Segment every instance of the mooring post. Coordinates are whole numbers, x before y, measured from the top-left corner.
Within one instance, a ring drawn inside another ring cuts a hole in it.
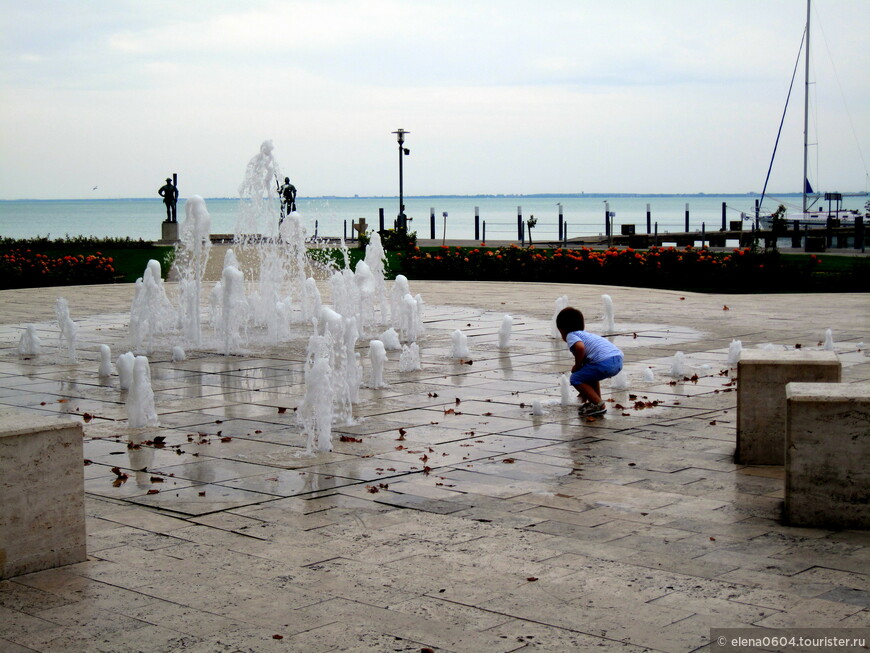
[[[384,230],[384,210],[383,208],[379,208],[379,231],[383,232]]]
[[[727,207],[726,202],[722,202],[721,217],[721,230],[724,231],[726,230],[726,211]]]
[[[486,221],[483,221],[483,225],[482,226],[483,230],[482,232],[483,238],[481,242],[485,243],[486,241]]]
[[[524,242],[524,227],[522,219],[522,211],[521,206],[517,206],[517,217],[518,235],[518,239],[522,245]]]
[[[435,225],[435,211],[434,207],[430,207],[430,238],[434,240],[436,236],[435,235],[436,226]]]
[[[654,240],[653,242],[655,246],[658,246],[658,224],[656,221],[655,226],[654,236]]]
[[[650,234],[652,230],[651,225],[651,207],[650,203],[647,203],[646,208],[646,234]]]
[[[608,245],[610,245],[609,238],[610,240],[610,219],[609,202],[605,201],[605,234],[608,238]]]
[[[701,237],[701,247],[703,248],[705,245],[706,238],[705,237],[705,222],[702,222]]]
[[[685,232],[688,233],[690,229],[690,214],[689,205],[687,202],[685,205]]]
[[[561,242],[563,239],[563,231],[564,225],[563,212],[563,208],[561,203],[557,203],[558,209],[558,240]]]
[[[474,210],[474,229],[475,237],[474,235],[476,241],[480,241],[480,224],[479,207],[475,205]]]
[[[347,222],[345,219],[343,222],[343,240],[346,241],[347,239]]]

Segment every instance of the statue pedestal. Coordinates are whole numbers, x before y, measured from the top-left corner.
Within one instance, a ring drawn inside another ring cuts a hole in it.
[[[178,241],[178,222],[170,222],[164,221],[162,224],[162,233],[161,242],[166,243],[174,243]]]

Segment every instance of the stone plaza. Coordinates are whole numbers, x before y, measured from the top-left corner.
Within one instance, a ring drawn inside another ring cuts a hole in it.
[[[0,650],[54,652],[426,651],[481,652],[595,650],[690,652],[709,649],[710,628],[870,628],[870,531],[789,527],[783,523],[784,467],[735,464],[737,369],[727,361],[731,340],[740,340],[744,350],[821,350],[827,328],[832,332],[844,383],[870,382],[870,305],[865,294],[711,295],[659,290],[567,284],[410,281],[425,302],[420,372],[399,372],[397,352],[390,352],[383,389],[368,388],[367,338],[357,343],[365,375],[353,423],[333,429],[333,452],[310,456],[294,412],[303,399],[307,326],[290,342],[229,356],[194,350],[175,363],[166,348],[149,356],[159,427],[130,429],[117,377],[98,377],[99,344],[109,344],[115,357],[129,349],[130,284],[0,291],[0,409],[23,424],[35,416],[59,416],[82,423],[87,560],[0,581]],[[598,418],[583,418],[560,401],[559,379],[573,361],[552,330],[553,301],[563,295],[586,314],[588,331],[602,333],[602,295],[607,293],[615,305],[615,343],[625,352],[626,389],[601,384],[609,412]],[[79,329],[77,363],[58,350],[53,306],[63,296]],[[16,348],[26,323],[36,324],[44,353],[22,358]],[[468,336],[470,359],[452,358],[450,335],[459,328]],[[498,331],[505,313],[514,319],[509,347],[499,348]],[[36,491],[52,496],[53,478],[35,478]],[[675,353],[684,352],[685,375],[671,375]],[[531,414],[537,400],[544,414]]]

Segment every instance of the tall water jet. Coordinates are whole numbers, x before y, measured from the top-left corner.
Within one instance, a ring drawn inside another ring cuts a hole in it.
[[[119,386],[122,391],[129,390],[132,384],[135,359],[135,355],[131,352],[128,351],[118,357],[116,364],[119,376]]]
[[[670,375],[675,378],[682,378],[686,376],[685,358],[682,351],[677,351],[674,355],[672,359]]]
[[[562,374],[560,377],[560,384],[561,406],[567,407],[575,404],[575,393],[570,383],[570,378],[568,374]]]
[[[461,359],[467,359],[471,357],[467,342],[467,336],[462,331],[457,329],[451,334],[452,348],[452,352],[451,354],[452,358]]]
[[[831,329],[827,329],[825,333],[825,338],[823,346],[823,350],[828,351],[834,351],[835,349],[834,342]]]
[[[159,262],[152,259],[148,263],[142,277],[136,281],[130,317],[130,327],[131,345],[135,351],[153,352],[156,336],[170,330],[176,325],[177,315],[166,295]]]
[[[365,262],[371,272],[374,287],[371,293],[372,304],[379,317],[379,323],[383,324],[387,322],[387,308],[386,269],[387,260],[380,236],[377,231],[372,231],[365,253]]]
[[[401,372],[411,372],[421,370],[420,350],[416,342],[409,345],[403,345],[400,357],[399,368]]]
[[[111,351],[109,346],[105,344],[101,344],[99,348],[101,360],[98,370],[98,376],[105,378],[111,376],[113,369],[111,358]]]
[[[510,340],[513,322],[512,316],[508,315],[504,315],[499,331],[499,349],[508,349],[510,345]]]
[[[57,298],[55,305],[55,312],[59,328],[58,348],[61,349],[66,345],[67,355],[69,361],[74,363],[77,359],[76,344],[78,327],[73,321],[70,316],[68,304],[66,298]]]
[[[333,421],[338,424],[347,424],[353,421],[352,405],[358,401],[359,388],[361,384],[362,372],[355,349],[358,334],[355,317],[346,318],[324,305],[317,324],[318,335],[309,342],[308,360],[314,360],[316,355],[325,355],[329,361],[331,390],[328,396],[334,405]]]
[[[369,346],[369,355],[372,371],[371,387],[376,389],[386,387],[383,376],[384,366],[387,360],[386,350],[383,342],[379,340],[371,340]]]
[[[554,311],[551,326],[551,333],[554,338],[560,339],[561,335],[556,325],[556,318],[561,311],[568,306],[568,295],[563,295],[554,300]]]
[[[607,294],[601,295],[603,306],[603,313],[604,329],[605,333],[610,334],[614,333],[616,331],[613,302],[611,296]]]
[[[333,375],[329,360],[328,348],[331,344],[326,336],[313,336],[309,347],[312,351],[305,369],[305,394],[302,402],[297,411],[297,417],[303,432],[307,437],[307,453],[312,454],[332,451],[332,425],[334,417],[334,407],[332,399],[333,391],[331,379]]]
[[[244,290],[244,278],[242,272],[232,265],[223,269],[221,281],[221,312],[218,330],[224,355],[240,353],[241,349],[243,330],[247,322],[248,310],[248,305]]]
[[[34,324],[26,324],[25,329],[22,333],[19,339],[18,349],[18,353],[23,356],[34,356],[41,353],[41,340],[38,335]]]
[[[729,345],[727,364],[732,367],[736,366],[738,364],[742,350],[742,340],[733,339]]]
[[[151,385],[150,369],[148,359],[143,356],[136,356],[134,362],[132,382],[127,398],[126,406],[129,426],[133,428],[139,428],[151,426],[159,426],[159,421],[156,411],[153,391]]]
[[[187,199],[185,206],[185,219],[180,226],[180,240],[176,246],[175,267],[179,281],[179,295],[178,324],[188,343],[200,347],[202,338],[200,304],[203,278],[211,247],[211,220],[204,199],[197,194]]]

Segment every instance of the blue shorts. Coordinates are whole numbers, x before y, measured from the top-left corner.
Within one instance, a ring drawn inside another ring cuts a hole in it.
[[[621,371],[623,366],[623,356],[614,356],[597,362],[584,364],[580,369],[572,373],[570,379],[571,386],[576,386],[582,383],[591,384],[607,378],[613,377]]]

